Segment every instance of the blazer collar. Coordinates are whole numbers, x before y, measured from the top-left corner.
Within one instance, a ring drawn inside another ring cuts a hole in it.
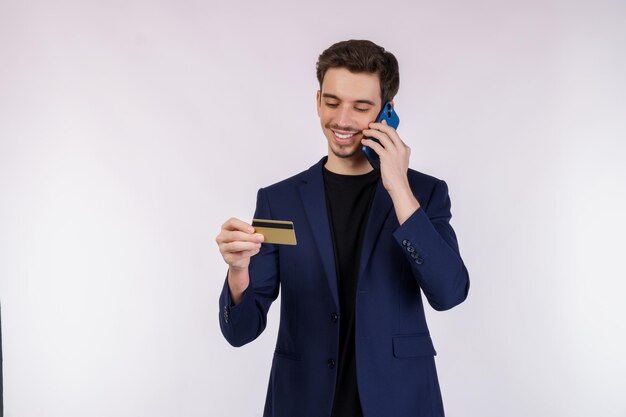
[[[320,255],[327,280],[336,305],[339,306],[337,283],[337,273],[335,265],[333,246],[328,213],[326,203],[326,197],[323,176],[323,167],[329,157],[325,156],[304,173],[300,187],[300,193],[305,212],[317,247]],[[381,177],[379,178],[369,215],[363,240],[362,250],[359,267],[359,282],[363,274],[381,230],[392,206],[392,201],[388,193],[384,188]]]

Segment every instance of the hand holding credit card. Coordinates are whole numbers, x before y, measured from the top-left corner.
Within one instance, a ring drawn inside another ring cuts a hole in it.
[[[263,219],[253,219],[252,224],[256,233],[261,233],[264,237],[264,243],[282,244],[289,245],[297,245],[294,224],[290,221],[286,221]]]

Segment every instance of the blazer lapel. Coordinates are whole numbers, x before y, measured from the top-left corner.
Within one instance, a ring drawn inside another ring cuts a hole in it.
[[[337,283],[337,276],[335,264],[333,245],[326,203],[326,198],[322,172],[323,166],[327,159],[327,155],[307,171],[300,185],[300,193],[307,219],[320,255],[328,284],[336,306],[339,307]]]
[[[393,204],[388,192],[383,186],[382,177],[380,177],[377,186],[368,218],[367,224],[363,240],[361,255],[359,265],[359,283],[363,275],[364,271],[381,231],[383,225]]]

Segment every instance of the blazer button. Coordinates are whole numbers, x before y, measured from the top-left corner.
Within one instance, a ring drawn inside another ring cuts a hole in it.
[[[420,265],[423,264],[424,260],[419,256],[417,256],[417,258],[415,260],[416,263]]]
[[[411,253],[415,252],[415,248],[413,246],[409,246],[405,249],[407,249],[407,251]]]
[[[335,368],[336,363],[335,362],[333,359],[328,359],[327,364],[328,368],[332,369]]]
[[[410,245],[410,241],[406,239],[405,238],[402,242],[403,245],[406,246]]]
[[[334,312],[332,313],[331,314],[331,321],[334,323],[336,323],[338,319],[338,314]]]
[[[227,306],[224,306],[223,316],[224,318],[225,323],[228,323],[229,321],[229,311]]]

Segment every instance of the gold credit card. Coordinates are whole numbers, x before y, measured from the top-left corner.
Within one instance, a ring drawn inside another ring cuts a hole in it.
[[[289,221],[285,221],[261,219],[253,219],[252,224],[256,233],[261,233],[264,237],[264,243],[292,245],[297,245],[293,222]]]

